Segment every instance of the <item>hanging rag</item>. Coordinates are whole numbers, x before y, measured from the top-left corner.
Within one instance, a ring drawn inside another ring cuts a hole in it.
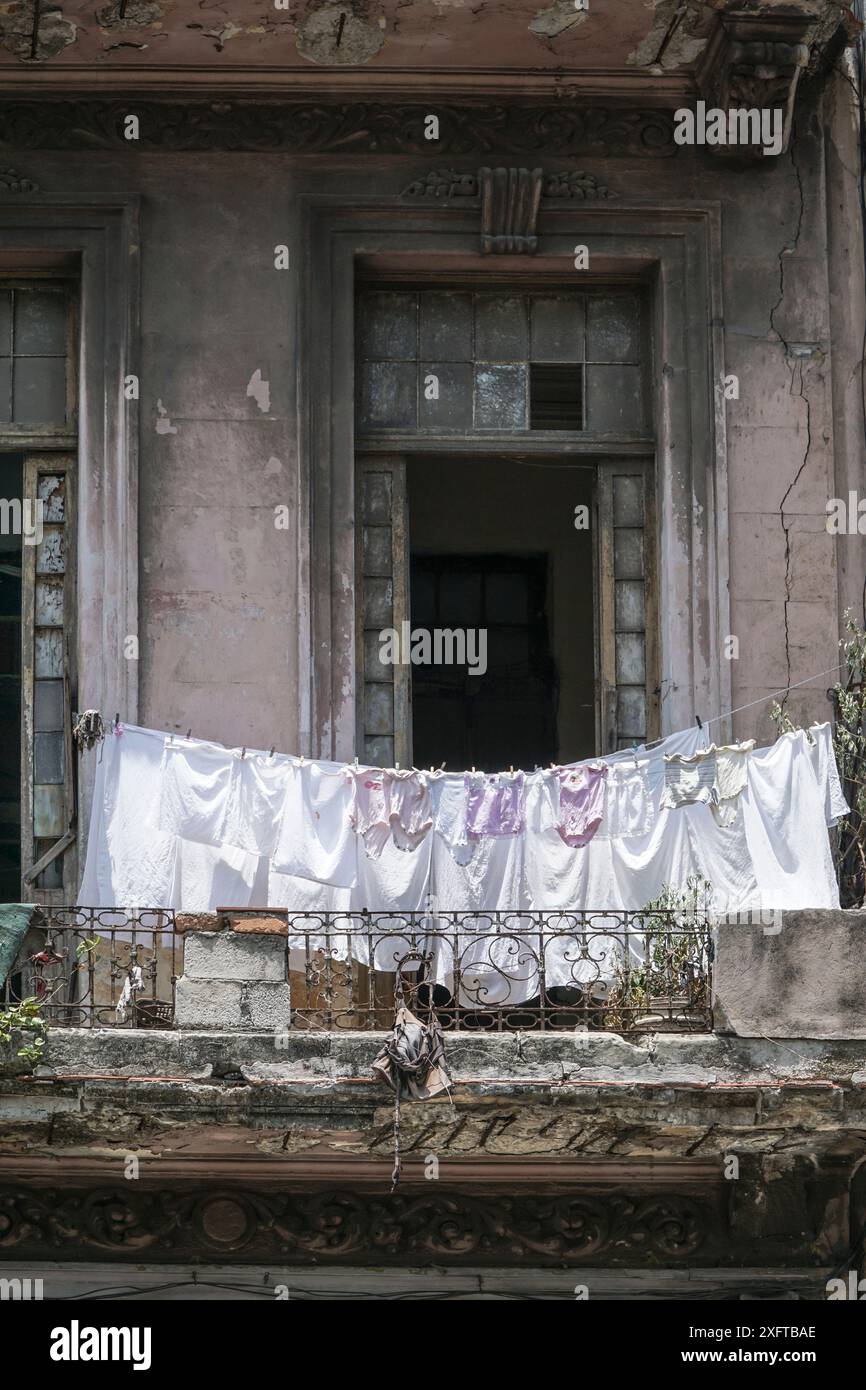
[[[34,904],[9,903],[0,905],[0,988],[4,985],[7,977],[15,961],[36,909]]]
[[[72,735],[77,745],[80,750],[90,750],[105,737],[104,723],[99,710],[90,709],[84,711],[78,715],[72,727]]]
[[[141,966],[133,965],[128,971],[119,1000],[116,1006],[116,1014],[118,1021],[122,1023],[126,1021],[126,1012],[134,994],[141,992],[144,988]]]
[[[424,1024],[404,1005],[398,1007],[391,1034],[373,1063],[373,1069],[394,1093],[394,1161],[391,1190],[395,1189],[399,1181],[401,1168],[400,1137],[400,1105],[404,1095],[416,1100],[428,1099],[444,1091],[450,1093],[451,1079],[446,1062],[441,1032],[433,1014],[431,1009],[428,1023]]]

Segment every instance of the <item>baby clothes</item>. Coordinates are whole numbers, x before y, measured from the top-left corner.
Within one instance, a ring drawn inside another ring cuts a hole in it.
[[[605,785],[608,770],[607,766],[591,764],[572,769],[561,768],[558,773],[559,787],[559,809],[558,830],[563,842],[572,847],[585,846],[592,838],[602,822]]]
[[[710,805],[718,824],[730,826],[736,820],[738,812],[738,799],[747,786],[749,757],[754,747],[754,739],[741,744],[721,746],[712,745],[707,749],[688,756],[677,754],[664,756],[664,787],[661,804],[663,808],[674,809],[688,804],[701,803]]]
[[[406,851],[416,851],[433,826],[433,810],[428,777],[424,773],[412,770],[388,772],[389,816],[394,843],[400,849]]]
[[[353,800],[350,821],[355,832],[362,837],[367,854],[377,858],[381,854],[390,836],[390,813],[387,775],[382,769],[352,769],[349,774],[353,787]]]
[[[522,834],[524,827],[525,773],[519,772],[515,774],[465,774],[466,806],[466,835],[471,840],[514,836]]]

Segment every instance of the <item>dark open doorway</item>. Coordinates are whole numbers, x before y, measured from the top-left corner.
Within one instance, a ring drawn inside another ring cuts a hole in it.
[[[497,459],[412,459],[407,462],[408,518],[411,567],[410,608],[413,629],[483,630],[486,634],[486,673],[471,675],[468,666],[416,665],[412,668],[413,761],[419,766],[447,762],[449,767],[527,767],[593,755],[596,738],[596,685],[593,528],[574,523],[593,514],[594,469],[559,463]]]

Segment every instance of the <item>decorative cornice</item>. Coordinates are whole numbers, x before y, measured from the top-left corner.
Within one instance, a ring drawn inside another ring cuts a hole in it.
[[[598,157],[640,154],[656,158],[676,155],[673,115],[670,111],[579,107],[560,103],[544,105],[437,105],[441,138],[433,143],[424,137],[429,105],[410,104],[250,102],[176,102],[95,100],[80,101],[0,101],[0,147],[8,149],[80,150],[130,149],[124,134],[124,119],[133,113],[139,120],[139,137],[133,149],[204,150],[351,154],[355,153],[459,155],[492,152]]]
[[[526,1264],[528,1259],[537,1265],[654,1264],[692,1258],[720,1230],[718,1210],[711,1201],[674,1196],[570,1195],[517,1196],[475,1195],[447,1191],[421,1194],[366,1194],[345,1190],[284,1193],[197,1187],[192,1191],[132,1189],[128,1187],[92,1190],[0,1188],[0,1259],[82,1258],[158,1261],[211,1258],[218,1253],[239,1261],[281,1258],[298,1264],[343,1262],[385,1265],[437,1259],[452,1264]]]
[[[38,185],[30,180],[21,176],[14,169],[0,169],[0,193],[35,193],[40,191]]]
[[[450,200],[455,198],[477,200],[480,196],[479,178],[476,174],[459,172],[451,169],[443,168],[429,171],[424,177],[415,180],[403,190],[402,197],[409,197]],[[569,171],[543,176],[541,192],[542,199],[575,200],[610,199],[619,196],[613,192],[594,175],[581,171]]]

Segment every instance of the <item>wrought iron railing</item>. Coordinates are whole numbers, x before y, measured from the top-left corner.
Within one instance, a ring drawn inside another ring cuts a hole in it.
[[[390,1028],[397,1001],[425,1015],[432,1010],[442,1027],[488,1031],[557,1030],[631,1032],[680,1030],[705,1031],[712,1027],[710,977],[712,953],[710,921],[673,911],[426,913],[296,913],[267,909],[267,915],[286,921],[287,975],[290,985],[291,1029],[372,1030]],[[47,1023],[80,1026],[172,1027],[176,983],[182,971],[183,937],[177,933],[173,911],[46,909],[31,931],[6,985],[6,1004],[37,997]],[[124,985],[136,985],[123,1008]],[[264,914],[232,911],[232,918]]]

